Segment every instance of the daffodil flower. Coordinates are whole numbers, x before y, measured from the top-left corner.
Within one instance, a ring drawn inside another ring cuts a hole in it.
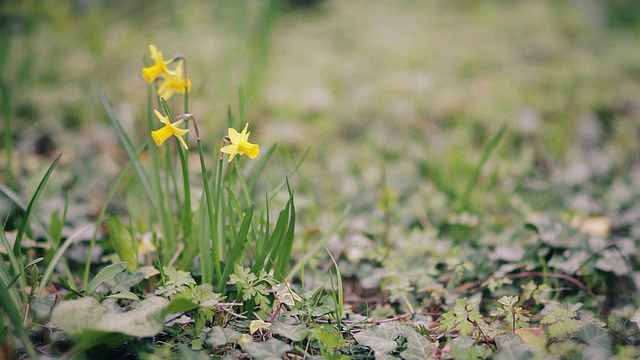
[[[179,63],[176,67],[173,73],[167,73],[164,78],[164,82],[160,86],[158,89],[158,95],[163,98],[168,100],[174,93],[174,92],[185,93],[185,87],[190,93],[191,87],[191,79],[183,79],[183,74],[182,63]]]
[[[259,151],[259,145],[248,142],[248,139],[250,132],[247,132],[248,122],[240,134],[236,129],[230,128],[228,130],[228,137],[231,144],[223,147],[220,150],[221,152],[229,154],[228,162],[231,162],[236,155],[246,154],[249,158],[253,159],[258,155]]]
[[[151,135],[154,141],[157,146],[161,146],[166,140],[172,136],[176,136],[176,137],[184,148],[187,151],[188,147],[182,136],[188,133],[189,129],[180,129],[179,127],[185,120],[179,120],[174,123],[171,123],[168,117],[163,115],[158,111],[154,109],[154,112],[161,122],[165,124],[162,128],[154,131],[151,131]]]
[[[162,52],[157,50],[156,46],[151,44],[149,47],[151,54],[151,58],[154,62],[154,64],[148,67],[142,68],[142,74],[146,81],[149,83],[153,82],[158,76],[166,74],[173,74],[174,72],[169,70],[166,66],[172,62],[170,61],[164,61]]]

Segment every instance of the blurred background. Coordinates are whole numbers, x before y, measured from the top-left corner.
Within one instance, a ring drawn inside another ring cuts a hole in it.
[[[128,161],[98,99],[97,89],[102,87],[136,146],[149,139],[146,123],[147,86],[140,73],[152,43],[169,58],[184,52],[188,60],[188,75],[192,79],[191,110],[204,128],[205,146],[213,158],[227,127],[227,109],[238,112],[238,85],[244,85],[251,139],[266,148],[277,142],[280,149],[272,170],[267,171],[264,188],[280,183],[310,145],[312,150],[293,180],[300,210],[319,225],[352,202],[355,226],[370,226],[370,218],[380,219],[380,199],[395,205],[397,222],[417,222],[425,216],[432,222],[462,211],[486,214],[525,213],[554,207],[619,218],[618,231],[634,234],[638,216],[640,108],[640,2],[632,0],[449,1],[227,0],[204,1],[0,0],[0,60],[3,123],[0,152],[0,180],[28,199],[55,156],[65,153],[50,185],[44,207],[59,208],[67,190],[76,203],[69,215],[90,219],[99,209],[112,180]],[[489,156],[469,194],[465,194],[484,155]],[[168,104],[180,110],[180,96],[174,96]],[[492,140],[499,140],[494,151],[486,151]],[[0,215],[6,217],[8,202]]]

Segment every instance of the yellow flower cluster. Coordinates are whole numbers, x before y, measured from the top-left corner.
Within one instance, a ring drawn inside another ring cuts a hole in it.
[[[142,75],[148,84],[159,78],[163,80],[158,89],[158,95],[166,100],[176,92],[185,93],[185,90],[190,92],[191,83],[190,79],[183,78],[183,60],[179,60],[175,68],[171,71],[168,67],[173,61],[165,61],[162,52],[158,51],[155,45],[149,45],[149,47],[154,65],[142,68]],[[220,151],[229,155],[228,162],[231,162],[235,156],[245,154],[252,159],[258,156],[260,150],[259,145],[248,142],[249,135],[247,122],[241,132],[231,128],[228,129],[228,135],[225,139],[228,145],[222,147]],[[176,122],[172,123],[168,116],[163,115],[159,111],[154,109],[154,113],[164,126],[156,130],[150,132],[156,146],[160,146],[168,139],[172,136],[176,137],[184,149],[188,151],[188,146],[182,137],[187,134],[189,130],[180,128],[185,119],[180,117]]]
[[[150,83],[159,78],[163,80],[158,89],[158,95],[165,99],[169,99],[175,92],[184,93],[191,90],[191,80],[183,78],[183,61],[179,60],[175,68],[171,70],[167,67],[174,61],[165,61],[162,52],[157,50],[156,46],[152,44],[149,47],[151,54],[151,58],[154,62],[154,64],[148,67],[142,68],[142,75],[147,82]]]

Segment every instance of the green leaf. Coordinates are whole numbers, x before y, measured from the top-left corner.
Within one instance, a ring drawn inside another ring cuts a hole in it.
[[[171,302],[167,308],[167,313],[182,313],[199,307],[199,304],[195,300],[184,298],[177,298]]]
[[[285,317],[287,318],[274,319],[270,328],[270,331],[274,334],[282,336],[295,342],[302,341],[307,335],[309,331],[305,324],[295,324],[296,320],[290,317]]]
[[[321,327],[322,328],[314,328],[313,333],[318,341],[322,343],[329,352],[332,352],[335,347],[343,346],[347,345],[345,341],[339,333],[335,332],[335,330],[330,331],[326,329]]]
[[[213,326],[206,341],[210,346],[215,347],[221,346],[229,343],[234,342],[240,339],[241,335],[240,333],[232,329],[225,328],[220,326]]]
[[[602,328],[592,323],[588,323],[581,327],[579,331],[574,335],[583,342],[587,344],[591,347],[596,347],[607,351],[611,350],[612,343],[610,338],[607,332]]]
[[[178,347],[178,351],[176,359],[183,360],[207,360],[212,359],[205,354],[196,351],[190,348],[185,344],[180,343],[176,346]],[[193,340],[199,340],[198,338]]]
[[[125,149],[134,166],[135,169],[142,183],[148,198],[154,209],[158,207],[157,199],[153,191],[149,180],[149,176],[139,160],[129,137],[124,129],[103,89],[98,87],[98,95],[105,111]]]
[[[453,339],[451,343],[451,347],[452,349],[450,357],[457,360],[467,360],[488,359],[493,355],[493,351],[489,347],[478,345],[476,345],[474,340],[468,337],[458,337]]]
[[[144,280],[147,275],[139,269],[135,273],[123,272],[117,274],[110,285],[114,285],[110,289],[114,292],[122,292],[129,291],[131,288]]]
[[[59,213],[59,210],[55,209],[51,215],[51,220],[49,228],[49,232],[52,238],[54,239],[56,248],[58,247],[62,234],[64,223],[64,219],[62,219]]]
[[[136,269],[137,265],[135,243],[134,239],[128,228],[115,216],[111,215],[108,220],[108,226],[109,238],[111,243],[121,260],[129,263],[128,268],[132,272]]]
[[[552,337],[561,338],[574,333],[580,329],[580,322],[572,318],[577,314],[570,310],[564,309],[559,306],[553,308],[552,312],[543,317],[543,319],[539,322],[542,324],[549,324],[547,331],[548,335]]]
[[[128,299],[136,301],[140,300],[139,296],[129,291],[124,291],[117,293],[107,296],[107,298],[116,299]]]
[[[263,342],[256,343],[254,342],[245,344],[244,349],[247,353],[247,354],[256,359],[275,360],[281,360],[285,353],[292,350],[291,346],[283,341],[276,339],[272,338]]]
[[[128,337],[151,337],[162,331],[165,311],[170,301],[163,298],[152,296],[138,303],[135,309],[122,313],[114,312],[102,305],[94,297],[88,297],[75,300],[63,301],[54,308],[51,315],[51,321],[58,326],[71,337],[76,340],[81,348],[88,348],[100,344],[116,344]]]
[[[414,360],[430,359],[430,343],[428,339],[416,331],[413,327],[405,326],[402,332],[405,337],[407,341],[406,345],[406,349],[400,354],[402,359],[411,360],[416,359]]]
[[[37,356],[29,337],[28,333],[23,324],[22,315],[19,308],[19,304],[14,303],[9,291],[1,277],[0,278],[0,307],[7,315],[26,351],[28,355],[31,359],[35,359]]]
[[[53,162],[40,182],[34,194],[29,203],[24,215],[23,216],[21,224],[18,228],[18,232],[14,244],[13,253],[15,257],[20,260],[21,259],[22,251],[21,246],[22,238],[28,227],[31,214],[36,206],[38,199],[44,188],[53,171],[57,165],[62,155],[61,153]]]
[[[379,355],[386,354],[396,349],[398,345],[396,341],[395,341],[401,333],[397,325],[389,323],[385,323],[374,327],[373,327],[362,332],[355,334],[354,337],[358,342],[371,348],[377,356]]]
[[[507,295],[503,296],[499,299],[498,300],[499,303],[506,307],[511,307],[515,305],[519,300],[518,296],[505,296]]]
[[[508,333],[503,336],[498,337],[496,340],[498,351],[495,355],[495,360],[526,360],[532,358],[533,354],[528,348],[526,344],[518,334]]]
[[[109,265],[99,272],[90,282],[87,287],[87,295],[93,294],[98,287],[104,282],[113,279],[117,275],[123,271],[128,267],[128,262],[120,262],[113,264]]]

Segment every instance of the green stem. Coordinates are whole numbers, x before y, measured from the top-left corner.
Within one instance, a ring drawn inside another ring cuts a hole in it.
[[[224,204],[222,200],[223,194],[223,183],[224,174],[226,170],[224,165],[224,161],[221,156],[218,161],[218,166],[216,176],[216,190],[214,198],[216,209],[215,225],[217,237],[217,239],[224,239],[223,232],[223,227],[219,226],[220,223],[225,224],[222,220],[225,212],[224,209]],[[219,248],[217,250],[221,257],[225,257],[225,247],[218,241]]]
[[[205,258],[208,252],[201,251],[201,261],[203,268],[202,274],[203,278],[203,283],[211,283],[213,279],[213,271],[215,270],[216,279],[220,280],[222,271],[221,270],[220,258],[218,252],[218,248],[217,225],[212,207],[212,199],[204,158],[204,152],[197,123],[192,114],[184,114],[183,116],[192,120],[196,134],[196,140],[197,142],[205,195],[205,200],[207,207],[210,230],[212,241],[211,252],[211,256],[213,259],[213,269],[211,269],[211,265],[204,266],[209,263]]]
[[[180,159],[182,167],[184,188],[185,195],[184,202],[184,212],[181,218],[183,226],[183,236],[185,243],[189,238],[191,233],[192,217],[190,191],[189,176],[189,170],[188,153],[182,151],[181,148],[180,155]],[[187,63],[186,54],[183,53],[185,87],[184,96],[184,113],[189,114],[189,95],[187,70]],[[186,134],[185,141],[188,141],[188,134]],[[188,128],[188,122],[185,127]],[[190,119],[186,119],[187,123]]]
[[[182,173],[183,178],[184,196],[183,213],[181,217],[183,228],[183,235],[184,241],[187,241],[191,233],[192,217],[191,204],[190,189],[189,174],[188,159],[188,155],[187,151],[179,147],[179,151]]]

